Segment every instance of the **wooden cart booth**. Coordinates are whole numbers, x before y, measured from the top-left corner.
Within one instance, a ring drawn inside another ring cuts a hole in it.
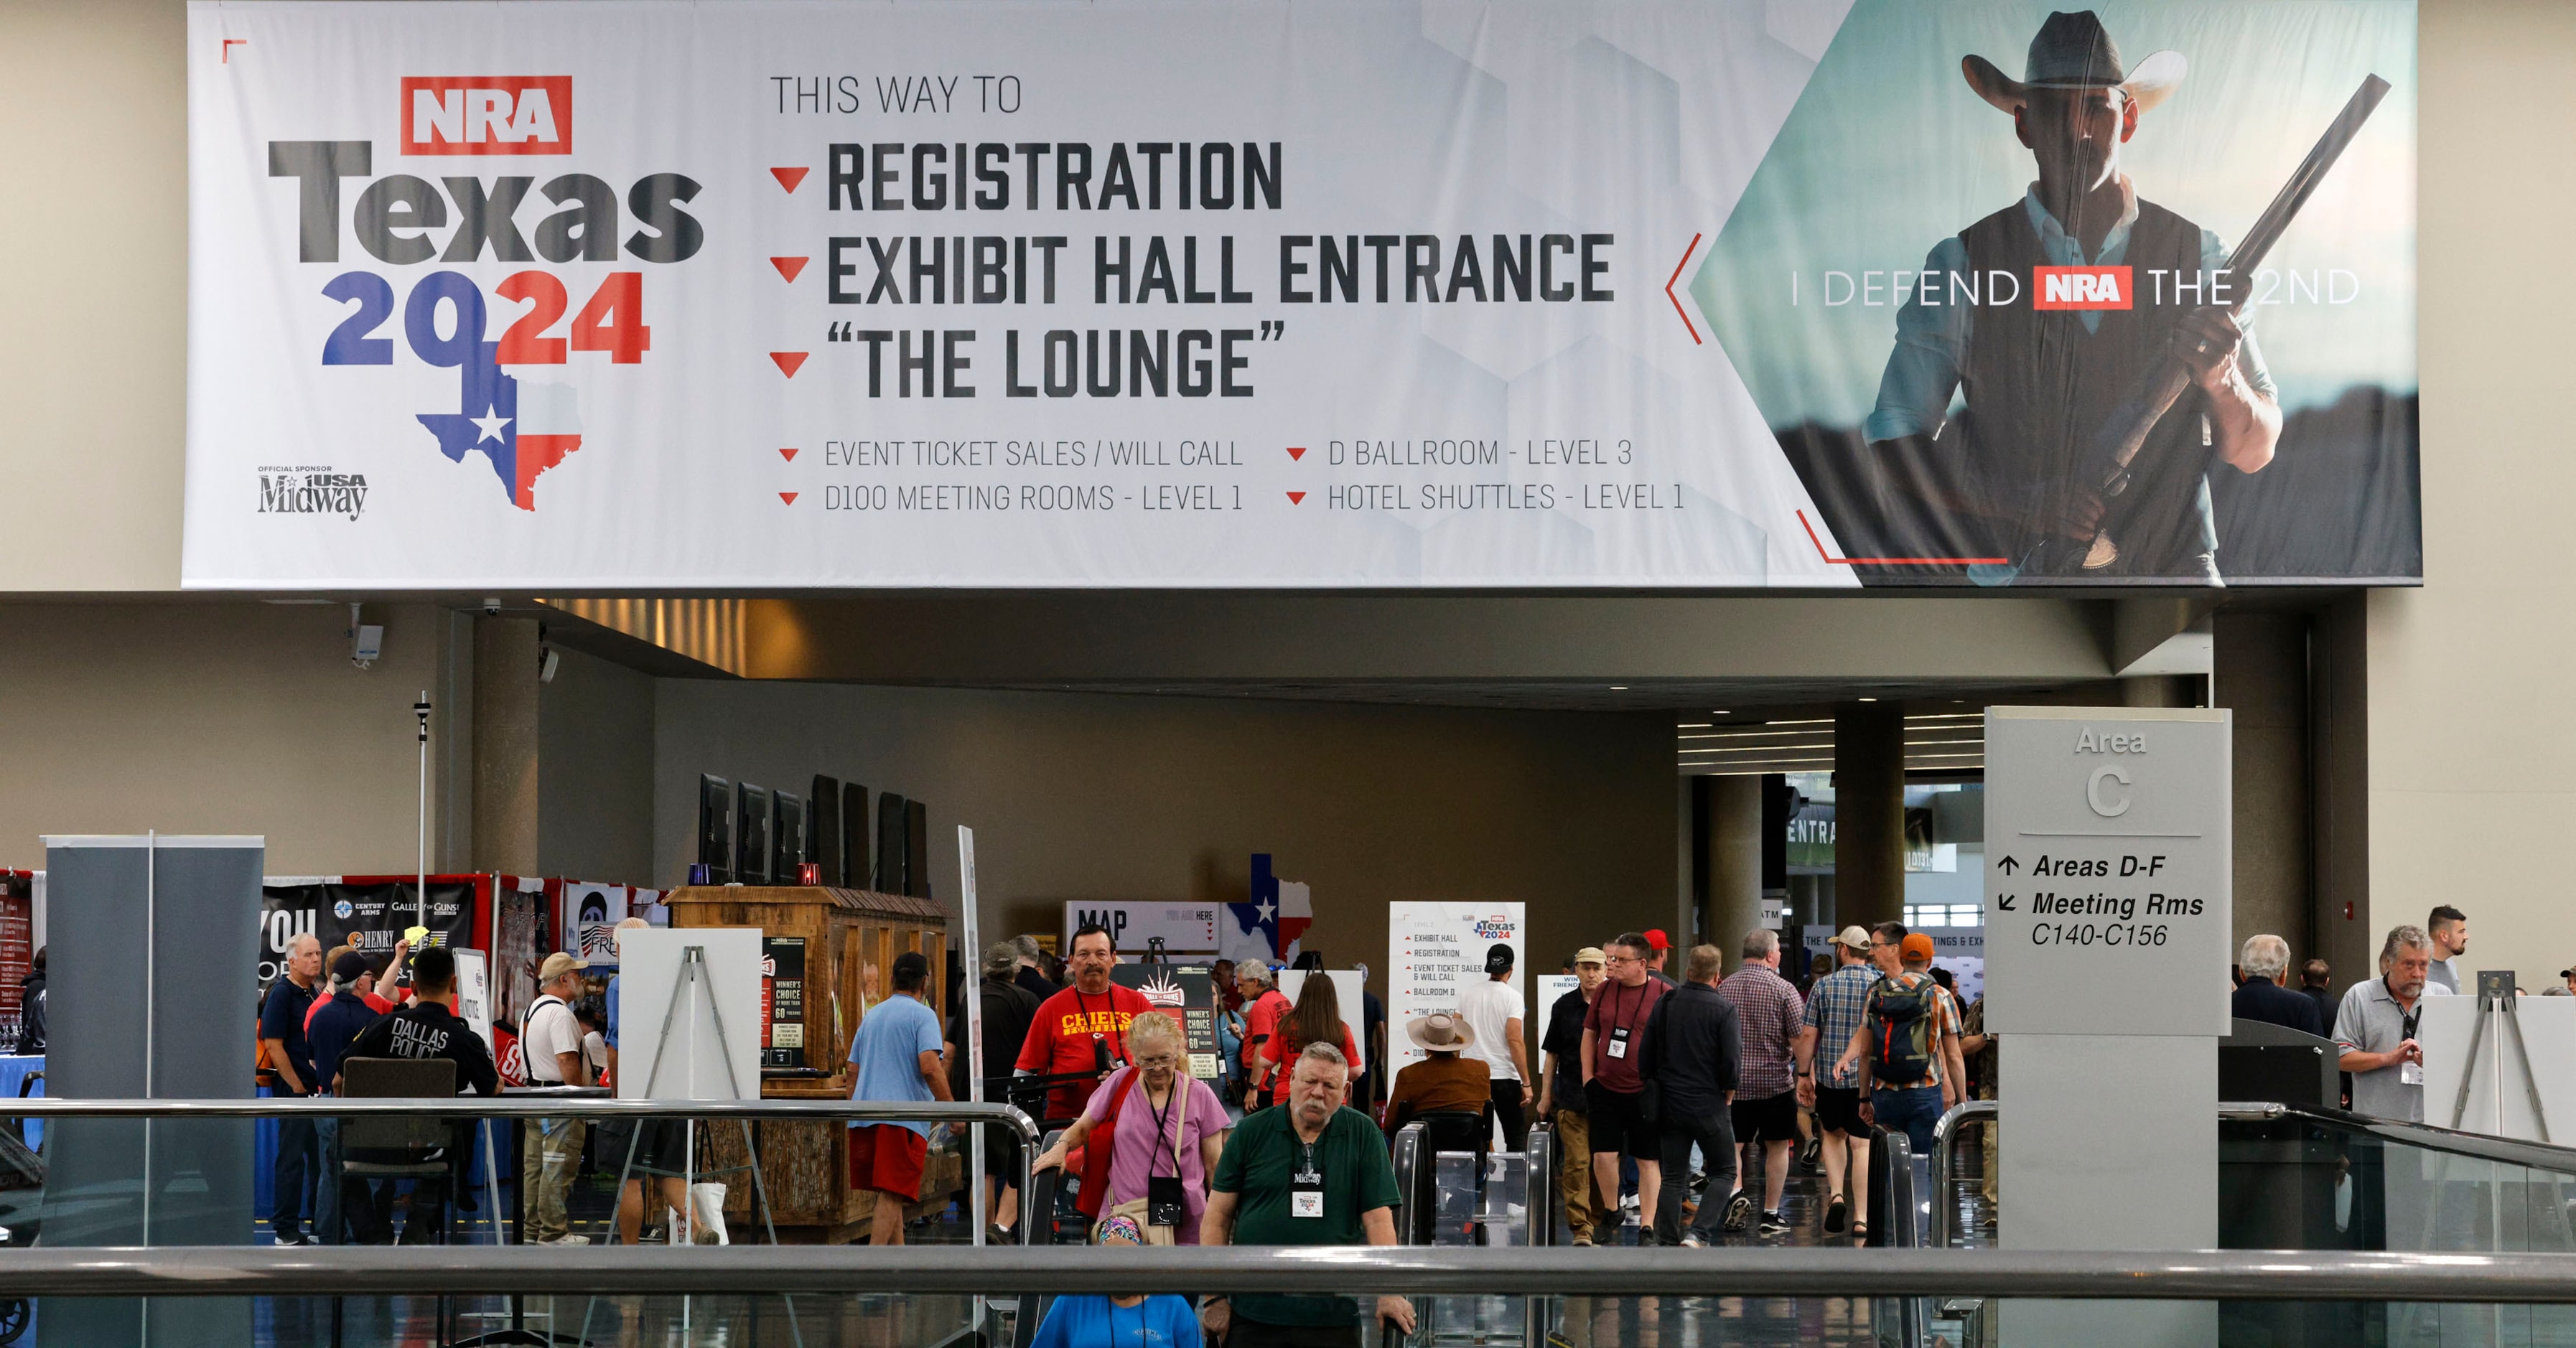
[[[753,927],[763,932],[762,1098],[772,1099],[847,1099],[854,1083],[848,1048],[865,1009],[891,994],[891,967],[896,955],[913,950],[929,959],[933,1011],[947,1006],[948,922],[938,904],[926,898],[826,887],[703,886],[678,889],[667,897],[674,928]],[[865,1238],[878,1195],[850,1186],[846,1129],[835,1121],[783,1121],[758,1124],[754,1135],[779,1240],[796,1243],[838,1243]],[[738,1239],[762,1239],[739,1127],[706,1127],[706,1167],[727,1182],[726,1219]],[[961,1182],[962,1166],[954,1154],[933,1153],[925,1170],[923,1197],[907,1216],[942,1207]]]

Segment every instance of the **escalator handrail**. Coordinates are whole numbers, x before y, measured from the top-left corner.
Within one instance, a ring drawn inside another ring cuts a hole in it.
[[[1931,1182],[1934,1190],[1929,1245],[1935,1248],[1950,1248],[1955,1237],[1952,1227],[1954,1216],[1950,1193],[1957,1133],[1970,1118],[1984,1119],[1990,1127],[1999,1115],[1998,1102],[1991,1100],[1967,1100],[1952,1107],[1935,1122]]]
[[[1532,1122],[1524,1146],[1527,1192],[1527,1243],[1533,1247],[1553,1245],[1557,1212],[1556,1205],[1561,1192],[1557,1179],[1556,1141],[1552,1125],[1547,1120]]]
[[[2360,1114],[2340,1109],[2264,1102],[2221,1102],[2217,1111],[2223,1121],[2296,1120],[2445,1154],[2521,1166],[2576,1178],[2576,1147],[2477,1134],[2431,1125]]]
[[[1425,1125],[1418,1120],[1407,1123],[1398,1133],[1392,1144],[1391,1159],[1395,1174],[1400,1207],[1395,1215],[1399,1245],[1414,1245],[1428,1243],[1415,1239],[1415,1226],[1425,1205],[1419,1201],[1416,1186],[1421,1178],[1422,1143]]]

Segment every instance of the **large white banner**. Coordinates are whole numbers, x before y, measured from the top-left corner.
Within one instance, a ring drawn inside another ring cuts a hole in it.
[[[183,581],[192,586],[593,590],[750,587],[1644,587],[2209,583],[2221,579],[2408,581],[2421,574],[2415,460],[2413,6],[2364,0],[2160,0],[2049,18],[2046,5],[1885,0],[965,0],[959,3],[194,3],[190,6],[190,387]],[[2120,136],[2086,135],[2084,166],[2047,157],[2076,134],[2069,81],[2122,105]],[[2110,234],[2060,224],[2118,208]]]
[[[1180,4],[218,4],[191,3],[191,400],[184,578],[191,586],[1157,585],[1848,584],[1798,528],[1806,495],[1712,345],[1695,301],[1666,282],[1705,248],[1835,26],[1842,4]]]

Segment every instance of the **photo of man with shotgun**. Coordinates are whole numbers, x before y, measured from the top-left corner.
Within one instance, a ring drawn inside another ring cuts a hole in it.
[[[2020,80],[1975,54],[1961,63],[1969,86],[2006,116],[2038,170],[2024,197],[1938,242],[1924,265],[1926,277],[1968,277],[1981,288],[1975,304],[1929,282],[1898,311],[1896,337],[1865,432],[1873,450],[1899,481],[1997,557],[1998,579],[2075,577],[2223,584],[2207,471],[2218,462],[2251,474],[2271,463],[2283,424],[2275,389],[2241,310],[2246,284],[2216,234],[2145,198],[2121,167],[2122,148],[2183,81],[2187,62],[2175,51],[2158,51],[2129,66],[2094,12],[2051,13],[2031,43]],[[2052,298],[2045,268],[2089,269]]]

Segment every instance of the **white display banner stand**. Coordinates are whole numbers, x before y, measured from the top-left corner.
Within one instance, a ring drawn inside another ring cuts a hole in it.
[[[456,959],[458,997],[454,1012],[472,1027],[485,1042],[488,1051],[495,1051],[492,1024],[492,1007],[488,958],[485,952],[460,948],[451,952]]]
[[[1070,952],[1073,933],[1086,924],[1099,924],[1111,933],[1115,947],[1124,959],[1142,959],[1153,939],[1162,939],[1165,954],[1175,959],[1212,960],[1219,954],[1219,922],[1222,910],[1219,904],[1105,903],[1067,901],[1064,905],[1062,950]]]
[[[1410,1020],[1436,1012],[1457,1010],[1464,989],[1487,979],[1483,964],[1490,945],[1507,943],[1515,953],[1515,979],[1526,990],[1526,905],[1520,902],[1480,903],[1398,901],[1389,905],[1389,1073],[1426,1058],[1403,1031]]]
[[[1364,1020],[1364,976],[1357,970],[1325,971],[1333,981],[1342,1021],[1349,1031],[1352,1043],[1360,1049],[1363,1060],[1352,1063],[1352,1076],[1366,1071],[1365,1056],[1367,1049]],[[1278,987],[1293,1005],[1310,971],[1289,969],[1277,972]]]
[[[621,938],[618,1096],[631,1099],[730,1100],[759,1098],[759,1064],[761,931],[755,928],[626,929]],[[704,948],[706,978],[682,983],[683,952],[691,946]]]
[[[2417,1038],[2424,1051],[2424,1123],[2494,1136],[2567,1145],[2576,1140],[2576,1057],[2576,997],[2520,996],[2514,1002],[2524,1052],[2518,1053],[2512,1028],[2491,1012],[2483,1036],[2475,1034],[2480,1011],[2473,973],[2464,976],[2463,996],[2423,998]],[[2471,1078],[2467,1104],[2454,1121],[2463,1071]],[[2545,1137],[2531,1105],[2535,1087],[2548,1128]],[[2553,970],[2525,979],[2524,987],[2556,977]]]
[[[1986,718],[1986,1024],[2008,1061],[1999,1180],[2003,1246],[2023,1250],[2197,1250],[2217,1245],[2216,1041],[2230,1032],[2231,717],[2225,709],[1988,707]],[[2002,1306],[2004,1344],[2180,1347],[2217,1341],[2215,1303],[2015,1300]]]

